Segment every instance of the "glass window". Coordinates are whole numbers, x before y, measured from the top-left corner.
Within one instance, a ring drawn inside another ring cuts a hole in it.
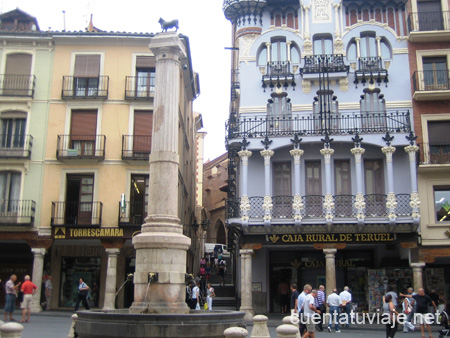
[[[287,45],[285,39],[281,39],[277,40],[273,40],[272,42],[271,49],[271,61],[275,62],[280,61],[287,61]]]
[[[387,42],[383,40],[380,41],[381,53],[381,57],[384,59],[391,59],[391,52],[389,46]]]
[[[258,66],[266,66],[267,64],[267,47],[262,47],[260,51],[258,57]]]
[[[25,141],[25,133],[26,119],[20,118],[21,119],[6,118],[1,120],[2,127],[1,144],[1,148],[23,148]]]
[[[314,40],[314,53],[315,55],[328,54],[332,54],[333,52],[333,47],[332,38],[328,36],[323,36],[321,37],[315,37]]]
[[[347,59],[350,61],[356,61],[357,59],[357,46],[355,41],[351,42],[348,48],[347,53]]]
[[[360,44],[360,49],[361,57],[376,57],[377,55],[377,47],[376,40],[374,36],[367,36],[369,35],[361,37]]]
[[[291,46],[291,63],[294,64],[299,64],[301,62],[300,58],[300,54],[299,49],[295,46]]]
[[[434,199],[435,203],[436,221],[439,222],[450,222],[450,186],[444,186],[442,187],[434,187]]]
[[[13,172],[0,172],[0,211],[1,213],[18,211],[17,210],[19,203],[20,193],[21,173]]]

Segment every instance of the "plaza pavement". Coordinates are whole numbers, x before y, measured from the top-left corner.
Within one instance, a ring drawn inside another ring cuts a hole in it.
[[[44,311],[40,313],[33,313],[29,323],[23,323],[24,330],[21,338],[66,338],[69,332],[71,324],[71,317],[74,312],[70,311],[52,311]],[[362,337],[367,338],[376,338],[385,337],[385,327],[381,324],[362,324],[360,325],[354,325],[349,328],[341,328],[341,333],[329,333],[326,329],[322,332],[316,332],[316,337],[319,338],[333,337],[352,338]],[[283,316],[280,314],[268,314],[268,325],[271,338],[277,338],[276,327],[281,324]],[[420,337],[420,331],[406,334],[401,332],[401,327],[395,336],[398,338],[405,338]],[[443,328],[438,325],[432,325],[433,337],[438,338],[439,335],[437,330]],[[14,316],[16,320],[21,320],[21,312],[16,310]],[[248,325],[247,329],[250,338],[252,326]],[[226,308],[217,308],[225,310]],[[0,317],[3,321],[3,316]]]

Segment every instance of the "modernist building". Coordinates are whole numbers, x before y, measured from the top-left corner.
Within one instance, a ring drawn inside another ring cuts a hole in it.
[[[254,312],[280,311],[276,286],[282,281],[318,285],[324,283],[329,294],[334,287],[341,289],[347,284],[352,288],[355,311],[373,311],[379,307],[385,288],[390,285],[400,291],[411,285],[419,285],[422,275],[409,251],[418,245],[418,230],[420,219],[417,182],[416,151],[408,55],[408,15],[406,1],[312,0],[224,0],[223,7],[224,15],[232,24],[233,52],[230,116],[226,126],[229,157],[229,194],[227,202],[227,224],[229,236],[240,253],[240,280],[241,308],[249,315]]]
[[[410,8],[410,13],[408,17],[409,33],[409,54],[412,82],[411,86],[413,98],[414,120],[414,126],[420,151],[418,171],[419,193],[421,203],[421,222],[420,233],[422,246],[412,251],[418,259],[422,267],[425,267],[424,276],[425,286],[429,289],[436,289],[439,294],[449,296],[450,292],[448,285],[450,278],[449,260],[450,251],[450,137],[448,132],[450,127],[450,112],[449,108],[450,98],[449,68],[450,60],[450,31],[449,6],[448,1],[425,1],[411,0],[409,4]]]
[[[27,78],[34,91],[17,94],[15,90],[8,92],[2,88],[1,109],[3,130],[11,130],[11,142],[16,142],[18,130],[24,133],[22,153],[13,150],[11,158],[0,163],[6,180],[1,191],[13,202],[20,201],[30,203],[28,224],[1,228],[2,239],[8,246],[2,245],[2,260],[4,248],[14,257],[28,256],[27,274],[33,268],[30,247],[40,249],[41,259],[46,252],[44,270],[41,262],[40,273],[53,275],[54,296],[52,308],[70,308],[74,306],[78,278],[84,277],[91,289],[95,305],[102,308],[128,307],[133,299],[133,286],[131,282],[125,284],[122,292],[115,299],[114,294],[126,280],[128,274],[134,272],[134,249],[131,242],[147,215],[149,190],[149,156],[151,152],[153,120],[153,99],[158,90],[155,85],[158,62],[148,46],[153,33],[127,33],[105,32],[93,27],[81,32],[40,32],[36,22],[34,28],[29,26],[26,33],[14,31],[8,33],[12,42],[2,43],[2,67],[4,76],[22,71],[24,67],[14,63],[9,55],[18,55],[21,63],[25,59],[30,62]],[[185,50],[180,60],[180,80],[172,86],[178,86],[180,91],[178,131],[179,164],[178,177],[178,216],[184,228],[184,234],[191,238],[196,230],[195,211],[197,131],[201,126],[201,115],[193,115],[193,102],[199,93],[198,75],[193,71],[188,37],[179,35]],[[195,240],[186,261],[188,271],[192,272],[194,262],[199,260]],[[18,238],[18,231],[26,231],[30,240],[26,242],[27,237]],[[21,259],[17,258],[7,263],[17,268]],[[41,280],[40,275],[33,272],[33,280]],[[33,134],[33,152],[29,151],[32,142],[29,134]],[[41,244],[41,238],[51,239]],[[105,293],[106,287],[114,292]],[[23,34],[32,36],[24,40]],[[15,188],[16,181],[22,184]]]

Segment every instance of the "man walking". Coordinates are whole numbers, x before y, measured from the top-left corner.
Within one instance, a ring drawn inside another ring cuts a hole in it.
[[[6,323],[8,320],[8,313],[9,315],[9,320],[12,321],[16,321],[13,317],[13,313],[15,309],[16,293],[21,283],[19,282],[17,285],[13,284],[17,281],[17,277],[14,273],[6,283],[5,286],[6,297],[5,308],[4,318]]]
[[[313,289],[305,298],[303,305],[304,317],[306,325],[306,331],[302,337],[305,338],[309,337],[311,338],[315,338],[315,322],[318,318],[314,315],[322,313],[317,308],[315,304],[315,299],[317,296],[317,290]]]
[[[52,277],[53,276],[49,275],[45,283],[45,288],[46,306],[46,310],[50,310],[52,295],[53,286],[52,285]]]
[[[411,323],[411,320],[414,314],[415,303],[415,299],[413,298],[405,297],[403,301],[402,302],[402,306],[403,312],[406,316],[405,322],[403,326],[403,332],[406,333],[409,331],[413,331],[415,330],[415,326]],[[407,290],[407,294],[412,296],[416,294],[413,292],[413,288],[409,287]]]
[[[302,336],[306,329],[306,327],[303,320],[302,321],[303,311],[303,307],[306,296],[310,294],[312,289],[312,286],[308,284],[304,284],[303,292],[299,294],[297,302],[297,312],[299,316],[300,322],[299,320],[299,325],[300,335]]]
[[[22,314],[22,318],[21,323],[28,322],[29,322],[31,311],[31,304],[33,295],[37,292],[37,287],[34,283],[30,281],[30,276],[26,275],[24,279],[25,280],[21,287],[21,291],[23,292],[23,300],[21,304]]]
[[[352,305],[351,304],[352,300],[352,296],[350,292],[349,291],[349,287],[345,286],[343,291],[339,295],[342,302],[342,312],[345,313],[345,314],[347,318],[346,323],[346,327],[350,327]]]
[[[320,321],[317,326],[318,326],[319,331],[323,331],[323,327],[324,313],[326,312],[325,299],[325,291],[324,293],[325,288],[324,285],[320,285],[318,290],[317,292],[317,296],[315,299],[315,304],[317,308],[318,309],[319,309],[321,313],[320,317]]]
[[[291,314],[297,312],[297,304],[299,293],[299,292],[297,289],[297,284],[295,283],[291,283],[290,287],[291,289],[291,297],[290,304]]]
[[[408,295],[401,294],[399,295],[409,298],[413,298],[416,302],[416,311],[417,315],[413,317],[419,321],[421,332],[422,337],[426,336],[425,335],[425,327],[427,327],[430,338],[432,338],[432,334],[430,326],[431,322],[427,316],[429,312],[428,307],[431,306],[433,307],[435,312],[437,311],[437,306],[431,298],[427,295],[425,293],[423,288],[419,288],[417,295],[412,295],[406,294]]]
[[[341,299],[338,293],[337,289],[333,289],[333,293],[330,294],[327,299],[327,303],[329,307],[330,320],[329,321],[328,328],[328,332],[331,332],[331,328],[334,320],[335,326],[335,332],[339,333],[340,332],[339,327],[339,314],[342,303]]]

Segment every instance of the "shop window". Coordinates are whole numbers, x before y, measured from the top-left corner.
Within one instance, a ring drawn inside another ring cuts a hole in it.
[[[436,222],[440,223],[443,222],[450,222],[450,186],[434,186],[434,200],[435,206]]]
[[[90,294],[95,307],[98,307],[100,291],[99,291],[101,271],[101,257],[62,257],[61,276],[59,306],[73,308],[76,303],[78,292],[79,279],[82,278],[89,287],[90,289]]]

